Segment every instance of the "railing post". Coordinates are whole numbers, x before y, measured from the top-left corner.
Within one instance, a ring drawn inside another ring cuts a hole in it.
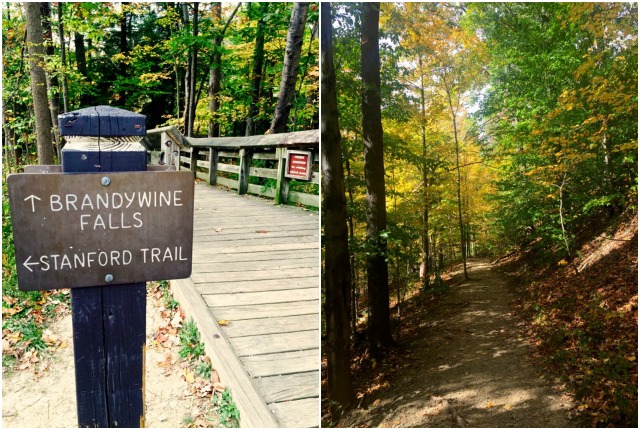
[[[192,146],[191,148],[190,159],[190,169],[194,174],[196,177],[197,167],[198,156],[199,152],[199,148],[197,148]]]
[[[289,179],[285,177],[286,157],[286,148],[278,147],[276,150],[276,158],[278,161],[278,168],[276,181],[275,197],[274,199],[276,204],[286,204],[288,199],[289,187]]]
[[[249,179],[251,159],[251,151],[246,149],[240,149],[239,153],[240,155],[240,159],[239,164],[240,168],[238,176],[238,194],[242,195],[247,193]]]
[[[216,185],[217,181],[217,176],[218,154],[218,148],[210,148],[209,159],[210,166],[209,175],[209,185]]]

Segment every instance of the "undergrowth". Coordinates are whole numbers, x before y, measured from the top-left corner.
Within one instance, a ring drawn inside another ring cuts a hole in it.
[[[36,291],[23,291],[19,289],[17,275],[11,216],[6,181],[3,181],[2,192],[2,337],[3,341],[2,358],[3,373],[10,372],[19,366],[24,369],[29,368],[34,356],[26,353],[34,352],[40,354],[49,352],[51,347],[61,346],[47,338],[43,338],[43,333],[50,323],[69,312],[70,295],[68,290]]]
[[[193,371],[201,378],[206,381],[211,380],[213,370],[210,359],[205,354],[204,344],[201,340],[201,335],[195,322],[192,318],[190,321],[183,323],[178,331],[179,343],[180,348],[179,353],[180,357],[186,360]],[[213,389],[211,397],[219,424],[225,427],[239,427],[240,413],[232,398],[229,388],[225,386],[224,390]],[[168,283],[162,281],[156,288],[161,292],[164,308],[177,310],[179,304],[173,297],[169,290]]]
[[[637,427],[638,422],[637,313],[637,226],[634,237],[625,240],[624,245],[604,256],[600,260],[577,275],[566,266],[551,270],[538,266],[535,276],[527,280],[522,278],[518,279],[524,286],[520,304],[523,315],[529,322],[528,334],[535,353],[554,374],[566,376],[568,386],[574,392],[579,404],[573,413],[587,420],[594,426],[614,426]],[[531,263],[530,259],[516,263],[520,267]]]

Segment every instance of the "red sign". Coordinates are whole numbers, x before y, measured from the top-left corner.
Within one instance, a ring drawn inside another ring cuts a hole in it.
[[[312,173],[311,167],[312,157],[312,153],[309,151],[293,151],[291,150],[287,152],[287,158],[285,174],[286,177],[303,180],[307,181],[311,179]]]

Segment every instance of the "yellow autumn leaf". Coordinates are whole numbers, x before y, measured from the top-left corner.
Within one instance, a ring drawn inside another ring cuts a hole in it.
[[[218,324],[221,326],[228,326],[230,323],[230,321],[226,320],[218,320]]]
[[[625,357],[627,360],[631,362],[636,361],[636,357],[632,355]]]
[[[489,409],[493,407],[495,405],[491,402],[487,402],[485,406],[485,408]]]
[[[505,404],[504,406],[503,404],[503,409],[507,410],[511,410],[512,408],[512,406]]]

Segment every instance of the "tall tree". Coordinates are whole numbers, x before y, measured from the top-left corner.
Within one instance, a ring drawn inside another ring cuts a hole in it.
[[[353,384],[350,371],[350,324],[351,272],[349,261],[348,236],[346,220],[347,216],[337,103],[335,74],[333,60],[331,14],[331,7],[329,3],[322,3],[321,8],[322,19],[321,42],[322,85],[323,93],[321,101],[323,113],[321,120],[323,207],[325,259],[324,274],[327,347],[328,394],[332,407],[334,417],[354,399]]]
[[[54,164],[52,137],[51,134],[52,126],[47,94],[46,77],[43,67],[44,63],[44,55],[43,32],[41,21],[41,7],[40,3],[34,2],[32,3],[24,3],[26,14],[27,41],[29,56],[31,87],[33,97],[35,117],[36,123],[35,124],[37,139],[38,160],[39,164]]]
[[[264,2],[260,4],[260,17],[257,25],[255,45],[253,57],[253,64],[251,78],[251,95],[245,135],[248,136],[253,135],[255,131],[254,126],[254,118],[258,112],[258,103],[260,95],[260,90],[262,79],[262,73],[264,58],[264,52],[265,30],[266,24],[265,20],[269,7],[269,3]]]
[[[45,72],[47,83],[47,90],[50,95],[49,100],[49,105],[52,124],[52,129],[53,141],[57,152],[60,148],[59,141],[59,133],[57,125],[57,119],[59,112],[59,104],[57,95],[59,92],[58,76]],[[42,23],[43,29],[43,39],[46,41],[45,46],[45,52],[48,57],[53,57],[55,52],[54,48],[51,18],[51,6],[49,2],[42,2],[41,5]]]
[[[214,36],[213,43],[213,52],[211,64],[209,70],[210,74],[209,79],[209,87],[208,91],[209,99],[209,108],[211,115],[208,128],[208,137],[218,137],[220,134],[220,126],[218,118],[216,118],[219,107],[219,95],[221,87],[222,73],[222,43],[225,34],[233,18],[240,7],[241,3],[238,3],[222,29]],[[220,1],[213,4],[213,15],[216,22],[221,23],[222,13],[222,9]]]
[[[270,129],[270,133],[282,133],[287,131],[287,123],[292,104],[299,66],[299,62],[303,40],[306,20],[309,4],[307,3],[294,3],[291,16],[287,37],[281,84],[280,85],[280,90],[274,116]]]
[[[193,13],[191,19],[192,42],[189,48],[189,56],[187,66],[187,72],[185,76],[185,134],[192,137],[195,119],[196,105],[197,62],[198,60],[198,45],[196,41],[198,34],[198,24],[199,20],[198,11],[199,2],[193,2]],[[185,24],[189,21],[188,6],[185,2],[183,6],[183,12]]]
[[[381,115],[379,32],[379,23],[380,3],[373,2],[362,4],[361,65],[362,89],[362,127],[364,147],[366,194],[367,243],[370,248],[367,260],[367,287],[369,304],[368,327],[368,336],[372,355],[379,358],[393,342],[390,323],[386,228],[385,180],[383,138]]]
[[[64,34],[64,29],[62,17],[63,13],[63,3],[59,1],[57,6],[58,24],[58,31],[60,40],[60,44],[61,66],[62,72],[60,78],[62,85],[63,113],[69,112],[69,99],[67,82],[66,73],[67,62],[66,55],[66,46]]]

